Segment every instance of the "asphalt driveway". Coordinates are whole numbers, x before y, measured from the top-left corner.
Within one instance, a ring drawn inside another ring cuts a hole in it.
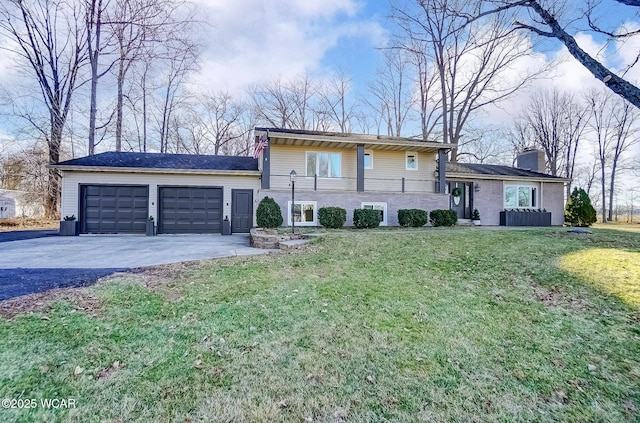
[[[53,236],[52,231],[23,231],[28,233],[8,232],[0,234],[0,301],[17,296],[62,287],[69,287],[89,285],[104,276],[134,268],[179,262],[233,256],[265,253],[267,250],[250,248],[248,235],[238,234],[229,236],[213,235],[164,235],[152,237],[141,236],[111,235],[69,237]]]

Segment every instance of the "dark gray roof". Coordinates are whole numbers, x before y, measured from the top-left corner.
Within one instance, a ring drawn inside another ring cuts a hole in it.
[[[180,169],[207,170],[225,170],[258,171],[258,160],[251,157],[239,156],[225,156],[178,154],[145,153],[131,152],[106,152],[90,156],[83,157],[57,163],[61,166],[117,167],[126,168]]]
[[[524,169],[500,165],[496,165],[446,162],[446,172],[451,173],[477,175],[522,177],[556,179],[565,179],[559,177]]]

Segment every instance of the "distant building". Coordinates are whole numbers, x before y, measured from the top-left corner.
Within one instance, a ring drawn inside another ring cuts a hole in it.
[[[44,216],[44,209],[42,205],[34,196],[34,194],[24,191],[0,189],[0,219],[23,217],[29,217],[34,218]]]

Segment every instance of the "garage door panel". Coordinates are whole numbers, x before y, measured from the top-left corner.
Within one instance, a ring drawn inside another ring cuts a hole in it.
[[[159,193],[160,218],[159,227],[159,233],[221,233],[222,198],[223,194],[221,188],[190,187],[161,187]]]
[[[146,221],[148,217],[148,186],[123,186],[93,185],[82,187],[82,214],[81,229],[83,233],[144,233],[146,228]]]

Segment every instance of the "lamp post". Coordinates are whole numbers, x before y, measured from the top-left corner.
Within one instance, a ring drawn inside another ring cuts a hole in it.
[[[295,182],[297,174],[295,170],[291,170],[290,175],[291,186],[292,190],[291,195],[292,200],[291,203],[291,225],[292,235],[294,234],[295,230],[295,221],[294,217],[295,217],[294,213],[295,203]]]

